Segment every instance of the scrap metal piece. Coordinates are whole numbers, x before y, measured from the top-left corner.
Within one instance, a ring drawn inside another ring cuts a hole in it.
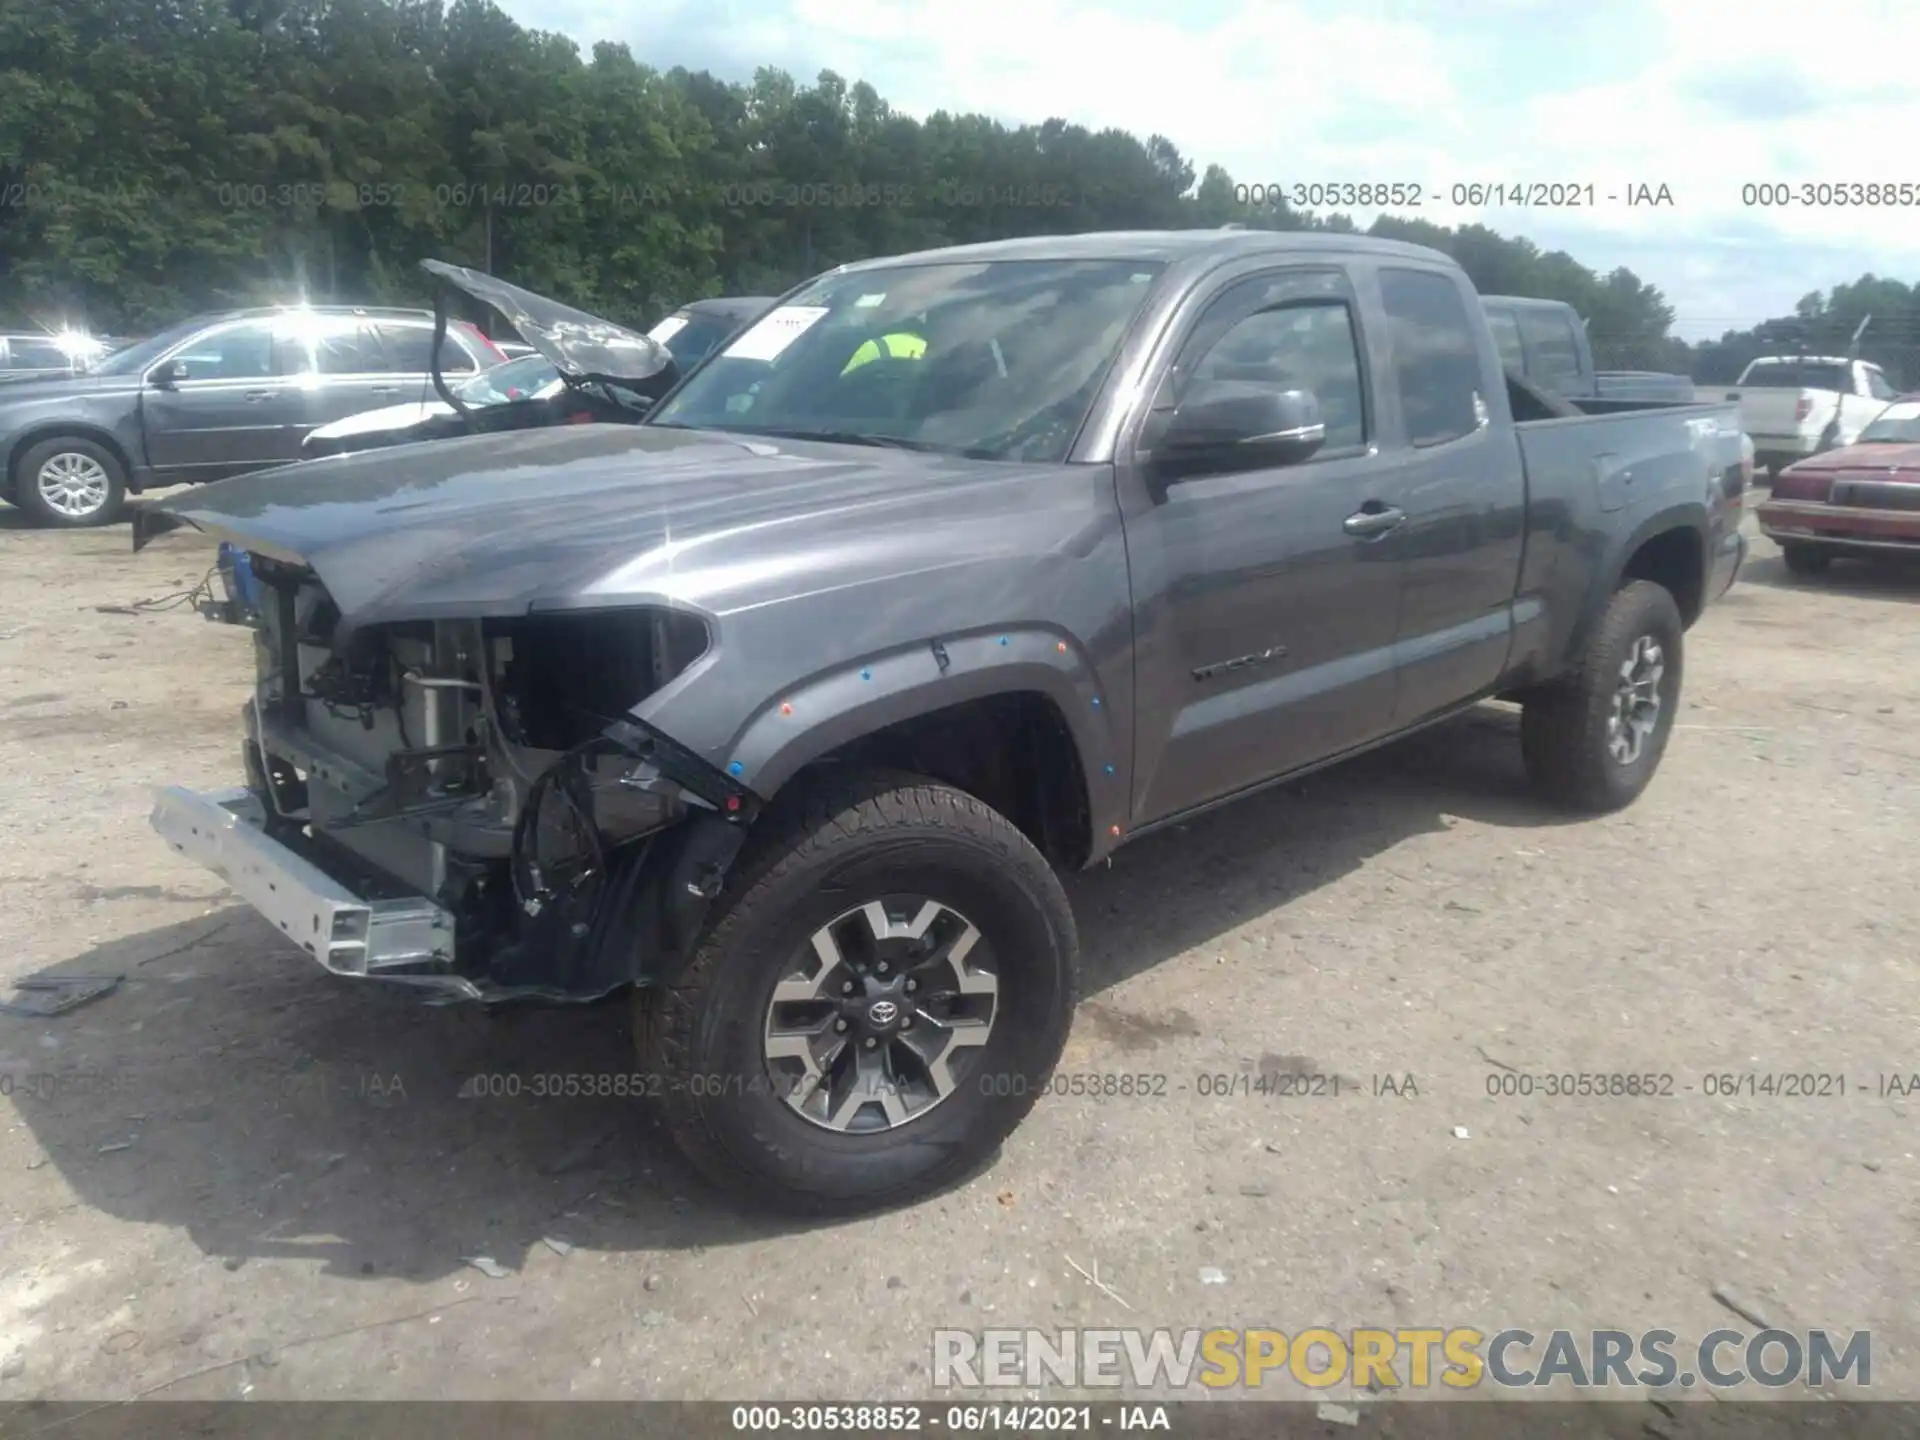
[[[70,975],[23,978],[12,983],[17,991],[47,995],[46,999],[0,1001],[0,1012],[30,1018],[45,1018],[64,1014],[113,992],[122,982],[123,976]]]

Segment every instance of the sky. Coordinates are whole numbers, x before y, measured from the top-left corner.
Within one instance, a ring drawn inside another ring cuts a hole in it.
[[[1850,0],[1824,7],[1716,0],[1332,0],[1316,7],[1284,0],[678,0],[499,0],[521,24],[592,43],[623,40],[641,62],[662,69],[682,65],[739,81],[768,64],[809,83],[823,68],[870,84],[899,112],[980,112],[1012,125],[1049,119],[1168,136],[1200,172],[1219,162],[1240,182],[1411,182],[1424,187],[1420,216],[1446,225],[1478,222],[1568,253],[1600,273],[1624,265],[1661,290],[1676,312],[1675,334],[1697,340],[1790,312],[1799,297],[1870,272],[1920,283],[1920,206],[1873,209],[1745,204],[1742,187],[1761,183],[1920,182],[1909,138],[1920,133],[1920,93],[1907,68],[1920,49],[1920,3]],[[1593,208],[1455,208],[1454,184],[1592,184]],[[1629,207],[1625,195],[1636,185],[1669,191],[1671,204]]]

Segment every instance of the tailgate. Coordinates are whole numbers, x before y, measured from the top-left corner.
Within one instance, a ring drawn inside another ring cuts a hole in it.
[[[1789,436],[1816,429],[1822,422],[1819,417],[1830,407],[1831,398],[1814,391],[1780,388],[1746,388],[1739,391],[1742,427],[1747,433],[1758,436]],[[1803,399],[1808,402],[1803,418],[1801,407]]]

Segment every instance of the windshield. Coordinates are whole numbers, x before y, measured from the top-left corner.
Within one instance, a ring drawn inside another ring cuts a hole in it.
[[[825,276],[755,323],[709,360],[656,412],[652,424],[801,438],[812,436],[997,459],[1057,462],[1064,459],[1128,330],[1162,268],[1157,262],[1103,261],[1014,261],[905,265]]]
[[[495,365],[453,386],[453,392],[462,403],[471,406],[490,406],[518,400],[540,398],[558,391],[563,384],[557,368],[542,355],[530,355]]]
[[[87,367],[87,373],[97,375],[127,375],[141,372],[167,350],[176,344],[187,339],[211,323],[209,317],[204,316],[179,323],[148,338],[105,356]]]
[[[1889,405],[1860,432],[1856,443],[1920,443],[1920,402],[1902,402]]]
[[[1852,383],[1845,365],[1796,362],[1769,362],[1753,364],[1738,382],[1742,388],[1776,388],[1828,390],[1850,392]]]
[[[648,334],[664,345],[674,357],[677,367],[683,374],[735,331],[741,322],[723,316],[703,315],[680,312],[662,321]]]

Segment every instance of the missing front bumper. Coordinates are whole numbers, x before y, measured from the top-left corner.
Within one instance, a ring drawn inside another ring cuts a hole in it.
[[[454,924],[452,915],[424,896],[375,900],[363,897],[308,858],[266,832],[267,812],[252,792],[242,789],[201,794],[177,786],[159,791],[150,823],[172,848],[220,876],[241,897],[330,972],[349,977],[386,979],[446,990],[478,1000],[484,992],[468,979],[450,973],[454,958]]]

